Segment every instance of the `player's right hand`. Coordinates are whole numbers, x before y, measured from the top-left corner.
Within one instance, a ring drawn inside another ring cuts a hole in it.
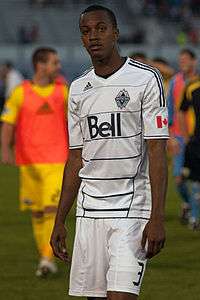
[[[55,224],[53,229],[50,241],[50,245],[51,245],[54,255],[60,259],[65,262],[70,262],[71,259],[70,258],[66,249],[66,245],[65,241],[66,237],[66,230],[64,224],[60,223],[62,224]]]

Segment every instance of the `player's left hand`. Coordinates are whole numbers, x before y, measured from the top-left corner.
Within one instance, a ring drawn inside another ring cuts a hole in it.
[[[66,249],[66,230],[64,224],[55,224],[53,229],[50,241],[50,245],[51,245],[54,255],[63,261],[69,263],[71,260],[68,253]]]
[[[145,249],[145,246],[147,242],[146,258],[151,258],[160,252],[163,247],[164,247],[165,239],[165,233],[164,224],[163,220],[157,219],[150,219],[148,223],[146,225],[143,232],[143,235],[141,244],[143,249]]]

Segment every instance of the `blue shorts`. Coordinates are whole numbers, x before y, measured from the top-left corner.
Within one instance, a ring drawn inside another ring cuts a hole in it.
[[[182,169],[184,165],[185,149],[185,145],[184,138],[181,136],[175,136],[175,137],[179,144],[180,150],[180,152],[176,155],[173,158],[173,174],[176,178],[176,176],[181,176],[182,172]]]

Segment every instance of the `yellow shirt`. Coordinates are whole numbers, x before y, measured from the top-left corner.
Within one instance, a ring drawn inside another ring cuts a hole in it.
[[[24,99],[24,96],[23,89],[22,85],[19,85],[12,91],[10,96],[6,101],[5,105],[0,118],[1,121],[4,122],[15,125],[17,120],[18,114],[19,112]],[[38,85],[32,84],[32,87],[34,91],[38,94],[43,97],[47,97],[48,96],[52,93],[54,88],[54,84],[50,84],[44,87]],[[67,111],[67,107],[68,91],[68,87],[64,85],[64,98],[66,102],[66,113]]]

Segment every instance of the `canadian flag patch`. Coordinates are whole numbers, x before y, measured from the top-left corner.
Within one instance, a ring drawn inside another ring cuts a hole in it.
[[[157,128],[162,128],[167,126],[168,124],[168,119],[165,117],[163,117],[159,115],[160,116],[156,116],[156,122]]]

